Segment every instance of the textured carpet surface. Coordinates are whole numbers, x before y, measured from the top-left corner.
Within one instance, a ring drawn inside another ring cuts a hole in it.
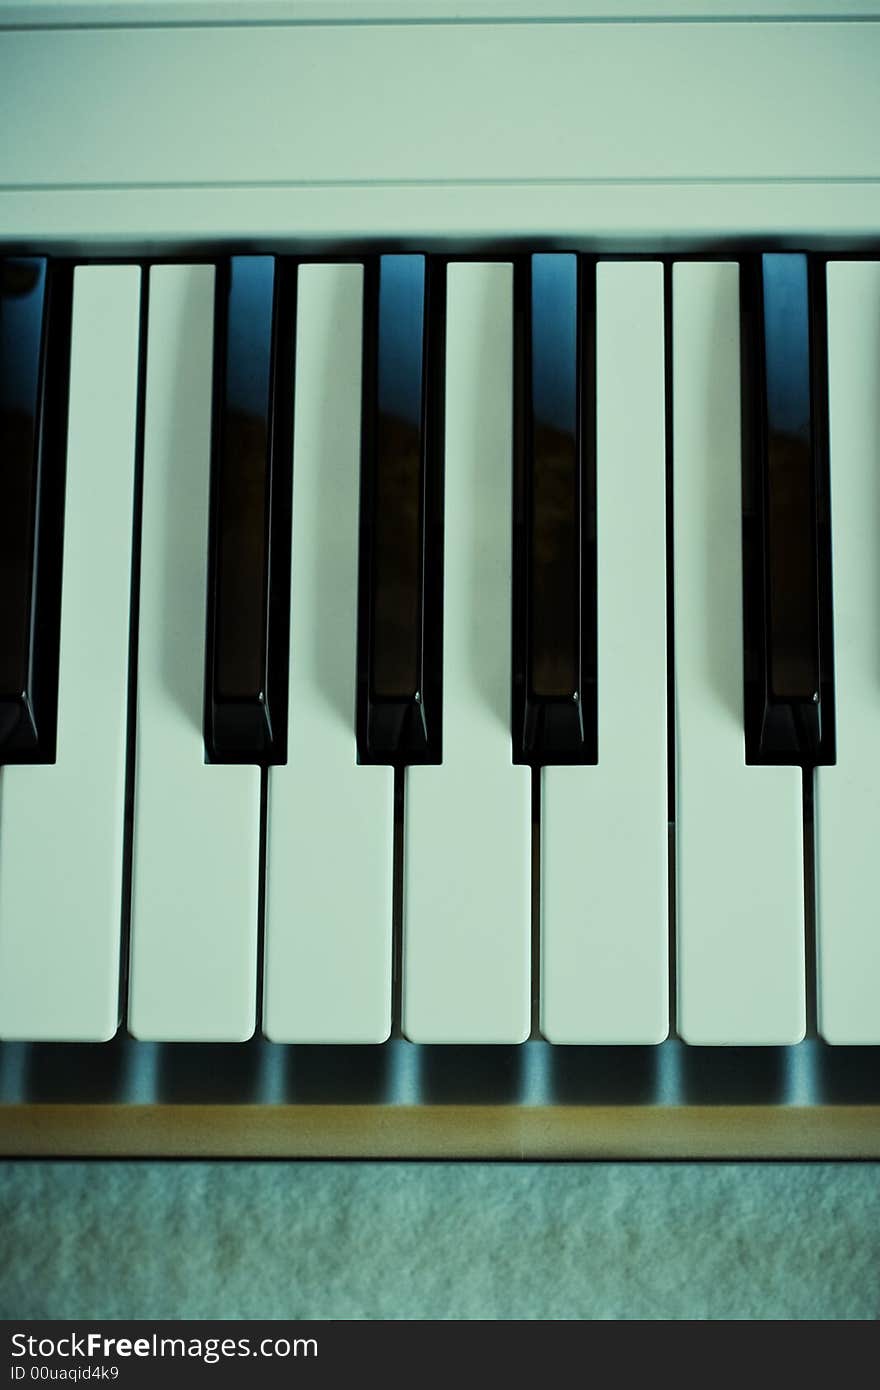
[[[613,1318],[876,1319],[880,1314],[880,1167],[867,1164],[608,1164],[584,1165],[10,1162],[0,1166],[0,1316],[7,1318]]]

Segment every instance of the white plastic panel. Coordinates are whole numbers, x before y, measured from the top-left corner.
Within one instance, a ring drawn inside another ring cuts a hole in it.
[[[410,22],[430,19],[449,22],[479,19],[541,21],[564,19],[615,20],[685,18],[715,22],[724,17],[761,18],[785,17],[796,21],[829,14],[829,0],[632,0],[614,5],[613,0],[509,0],[0,0],[0,25],[100,25],[225,23],[232,24],[331,22]],[[863,18],[880,14],[878,0],[851,0],[835,6],[835,18]]]
[[[260,771],[256,767],[205,765],[203,729],[214,274],[211,266],[161,266],[151,269],[145,419],[130,976],[128,1029],[144,1040],[239,1041],[252,1035],[255,1021],[260,797]]]
[[[118,1013],[134,463],[136,438],[140,273],[137,267],[85,267],[75,271],[71,350],[70,402],[65,503],[57,747],[55,765],[5,767],[0,775],[0,1035],[6,1038],[104,1042],[116,1033]]]
[[[733,264],[676,264],[673,274],[673,410],[677,957],[678,1031],[687,1042],[697,1044],[792,1044],[803,1038],[805,1023],[803,843],[801,773],[797,767],[746,766],[743,711],[742,526],[738,268]]]
[[[880,31],[876,24],[840,23],[421,24],[139,28],[7,31],[0,46],[0,89],[4,97],[5,137],[0,153],[0,185],[24,187],[211,184],[433,182],[596,180],[863,179],[880,177],[880,150],[873,134],[880,124]]]
[[[381,1043],[390,1033],[393,836],[393,771],[390,767],[358,765],[355,734],[363,268],[351,265],[301,266],[298,273],[293,485],[290,714],[288,765],[269,769],[264,998],[264,1033],[276,1042]]]
[[[414,239],[428,250],[510,237],[544,239],[549,235],[584,249],[663,250],[674,244],[677,248],[699,250],[707,239],[766,236],[768,227],[805,245],[814,242],[846,248],[854,237],[873,237],[880,222],[880,182],[819,182],[682,183],[565,181],[545,184],[492,181],[490,172],[485,182],[470,184],[261,185],[85,188],[0,189],[0,236],[82,253],[106,247],[119,254],[161,247],[185,258],[194,240],[210,242],[271,238],[287,245],[295,228],[297,246],[326,253],[327,243],[361,246],[364,240]]]
[[[541,828],[541,1031],[551,1041],[559,1043],[658,1043],[668,1032],[668,889],[666,663],[666,512],[663,269],[658,263],[600,263],[597,269],[597,473],[599,726],[597,766],[549,766],[542,771]]]
[[[510,265],[451,264],[448,273],[445,426],[445,467],[443,765],[408,768],[406,778],[404,876],[403,1031],[416,1042],[518,1043],[530,1030],[530,769],[512,764],[511,729],[512,274]]]
[[[827,270],[831,493],[837,765],[818,768],[815,775],[818,1024],[821,1035],[832,1044],[880,1044],[880,859],[877,840],[880,833],[880,385],[880,262],[829,263]]]
[[[717,21],[740,10],[737,0],[707,5],[716,23],[650,22],[661,12],[705,13],[699,0],[647,0],[635,10],[610,8],[624,22],[424,23],[425,16],[462,17],[453,0],[377,0],[415,23],[371,24],[372,0],[328,0],[266,0],[270,18],[324,18],[327,23],[175,25],[179,8],[199,20],[257,18],[264,10],[222,0],[96,5],[37,1],[20,32],[5,31],[0,51],[5,140],[0,148],[0,235],[86,251],[171,246],[184,256],[195,239],[276,237],[320,247],[361,237],[480,238],[555,236],[588,247],[702,246],[708,238],[777,234],[846,247],[848,237],[873,236],[880,221],[880,153],[872,136],[880,116],[880,28],[846,18],[876,13],[876,0],[853,0],[829,23],[823,0],[796,5],[767,0],[749,9],[757,23]],[[475,0],[477,9],[552,21],[608,7],[568,0],[544,10],[532,0]],[[40,30],[43,20],[77,23],[106,10],[110,29]],[[767,22],[771,14],[791,11],[822,16],[822,22]]]

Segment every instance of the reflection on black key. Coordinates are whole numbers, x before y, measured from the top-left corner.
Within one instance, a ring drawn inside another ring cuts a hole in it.
[[[823,285],[804,254],[767,254],[743,266],[744,598],[746,749],[749,762],[814,763],[833,760],[833,739],[830,622],[830,550],[827,537],[827,453],[821,431],[825,391],[821,367],[824,339]]]
[[[286,762],[292,457],[294,286],[292,269],[267,256],[240,256],[218,267],[216,291],[214,387],[206,681],[205,742],[210,762],[282,763]]]
[[[55,267],[42,258],[15,258],[0,262],[0,762],[54,762],[57,716],[60,597],[72,276],[69,267]]]
[[[359,756],[365,762],[414,763],[440,761],[442,552],[441,468],[442,437],[443,270],[419,255],[388,255],[366,268],[364,313],[363,444],[358,709],[357,717]]]
[[[595,419],[594,312],[594,269],[571,254],[536,254],[518,270],[516,300],[516,407],[517,413],[516,508],[513,727],[515,761],[541,764],[597,761],[594,423]]]

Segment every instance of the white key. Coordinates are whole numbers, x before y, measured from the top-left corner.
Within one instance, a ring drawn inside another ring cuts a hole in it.
[[[837,764],[816,769],[816,835],[818,1028],[828,1042],[842,1044],[880,1044],[880,930],[877,905],[880,894],[878,835],[880,825],[880,479],[880,261],[832,263],[827,267],[831,493]]]
[[[214,270],[209,266],[160,266],[151,270],[145,420],[129,1014],[129,1031],[142,1040],[243,1040],[252,1035],[255,1020],[260,796],[259,768],[205,764],[203,729]]]
[[[685,1041],[696,1044],[792,1044],[803,1038],[805,1023],[803,837],[800,769],[745,765],[743,698],[741,455],[738,268],[733,264],[676,264],[673,282],[674,543],[678,1028]]]
[[[597,766],[553,766],[542,769],[541,834],[541,1031],[554,1043],[658,1043],[668,1032],[668,886],[666,669],[665,422],[663,276],[661,264],[606,263],[597,267],[597,446],[599,727]]]
[[[393,772],[390,767],[358,765],[355,732],[363,271],[360,266],[315,265],[299,269],[294,439],[289,762],[269,770],[264,996],[264,1032],[275,1042],[381,1043],[390,1033],[393,836]]]
[[[403,1030],[416,1042],[484,1043],[524,1041],[530,1029],[530,769],[513,764],[510,724],[511,646],[512,344],[512,273],[509,265],[452,264],[448,272],[446,381],[444,612],[443,764],[407,770],[405,817],[403,981]]]
[[[117,1031],[118,1009],[134,464],[136,445],[140,272],[137,267],[85,267],[75,271],[64,531],[57,748],[55,765],[6,767],[0,775],[0,1036],[32,1040],[106,1041]]]

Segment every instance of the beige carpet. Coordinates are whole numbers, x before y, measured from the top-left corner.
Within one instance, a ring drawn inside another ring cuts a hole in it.
[[[867,1164],[549,1165],[306,1163],[87,1163],[11,1162],[0,1165],[0,1316],[7,1318],[599,1318],[876,1319],[880,1314],[880,1166]]]

